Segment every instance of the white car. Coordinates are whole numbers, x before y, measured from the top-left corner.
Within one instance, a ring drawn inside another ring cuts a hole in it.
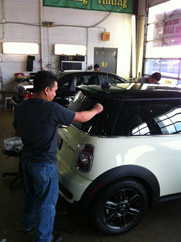
[[[89,211],[92,221],[100,231],[106,234],[119,234],[128,231],[138,224],[146,210],[148,206],[163,201],[181,198],[181,89],[167,86],[146,84],[130,83],[122,83],[115,86],[108,87],[94,86],[83,86],[70,104],[69,109],[76,111],[80,111],[90,109],[98,102],[104,106],[104,111],[85,123],[74,123],[68,127],[63,127],[59,129],[58,150],[57,155],[60,190],[60,195],[71,204],[73,204],[83,212]]]

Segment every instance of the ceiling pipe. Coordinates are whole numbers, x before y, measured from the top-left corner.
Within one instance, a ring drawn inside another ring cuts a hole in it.
[[[1,0],[1,8],[0,6],[1,12],[1,21],[2,25],[1,23],[2,29],[2,37],[0,37],[0,40],[4,40],[4,26],[5,16],[4,11],[5,13],[4,8],[4,0]]]
[[[133,81],[136,77],[136,16],[134,15],[132,15],[132,75]]]

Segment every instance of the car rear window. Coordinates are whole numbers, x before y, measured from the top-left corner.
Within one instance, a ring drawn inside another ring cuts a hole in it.
[[[120,103],[119,104],[115,102],[108,100],[102,100],[98,98],[93,98],[89,96],[84,95],[82,92],[78,92],[78,93],[75,98],[71,103],[69,106],[69,109],[77,112],[81,111],[90,110],[96,103],[100,103],[103,105],[104,109],[100,114],[98,114],[93,118],[87,122],[83,123],[77,122],[73,122],[73,125],[77,128],[85,132],[93,135],[104,136],[108,136],[112,135],[112,133],[117,116]]]

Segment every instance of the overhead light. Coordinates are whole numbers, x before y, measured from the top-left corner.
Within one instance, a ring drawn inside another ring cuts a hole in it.
[[[3,53],[6,54],[39,54],[39,45],[36,43],[32,43],[16,42],[4,42],[3,45]]]
[[[86,54],[86,46],[82,45],[77,45],[61,44],[55,44],[54,49],[54,50],[55,55],[81,55],[85,56]]]

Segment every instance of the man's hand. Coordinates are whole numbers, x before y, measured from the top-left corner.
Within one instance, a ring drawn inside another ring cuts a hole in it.
[[[96,110],[97,114],[103,111],[103,106],[99,103],[98,103],[92,108]]]
[[[78,122],[86,122],[90,120],[92,118],[97,114],[103,111],[103,106],[101,104],[97,103],[91,110],[87,111],[76,112],[75,116],[73,121]]]

